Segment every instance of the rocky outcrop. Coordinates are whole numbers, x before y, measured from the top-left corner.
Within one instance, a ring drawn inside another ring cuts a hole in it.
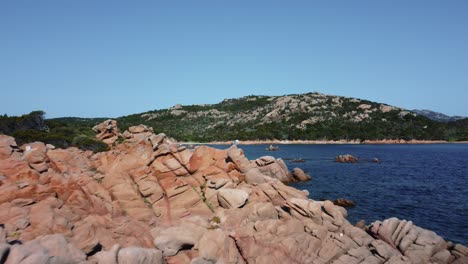
[[[103,141],[105,143],[109,145],[113,144],[114,143],[118,140],[119,134],[119,129],[115,120],[114,120],[109,119],[93,127],[92,129],[97,133],[96,138]]]
[[[347,210],[328,201],[315,201],[307,198],[308,193],[286,185],[281,182],[303,179],[300,169],[290,173],[282,160],[267,156],[251,161],[244,156],[242,150],[236,147],[223,150],[202,146],[190,150],[161,134],[156,135],[147,127],[134,127],[125,132],[125,140],[108,151],[95,154],[75,148],[54,149],[37,142],[18,147],[12,137],[0,135],[0,242],[0,261],[7,263],[271,263],[452,263],[464,263],[468,255],[467,247],[445,241],[434,233],[415,226],[410,222],[394,219],[374,223],[363,229],[353,226],[346,220]]]
[[[457,263],[464,263],[468,261],[467,252],[468,254],[468,248],[461,245],[453,245],[449,242],[444,241],[440,236],[433,232],[416,226],[410,221],[402,220],[395,218],[390,218],[382,222],[378,221],[371,224],[369,230],[372,235],[380,239],[392,248],[396,255],[402,254],[408,260],[413,263],[449,263],[454,261],[458,255]]]
[[[355,157],[349,154],[344,154],[346,155],[339,155],[335,157],[335,162],[344,163],[354,163],[358,162],[358,158]]]

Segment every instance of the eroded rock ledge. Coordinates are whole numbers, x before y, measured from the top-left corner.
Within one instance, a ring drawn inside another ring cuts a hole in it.
[[[161,134],[155,135],[151,129],[143,126],[134,127],[119,135],[112,121],[97,130],[103,139],[125,137],[124,141],[109,151],[95,154],[74,148],[56,149],[38,142],[18,147],[12,137],[0,135],[0,238],[0,262],[13,263],[295,263],[468,263],[468,250],[465,246],[445,241],[435,233],[416,226],[411,222],[394,218],[374,223],[362,230],[346,221],[347,211],[329,201],[314,201],[307,198],[308,192],[298,190],[281,183],[297,180],[289,171],[282,160],[266,156],[250,162],[239,148],[233,147],[223,151],[203,146],[190,150]]]

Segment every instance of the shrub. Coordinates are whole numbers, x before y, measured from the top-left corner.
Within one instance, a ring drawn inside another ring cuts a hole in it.
[[[109,150],[109,148],[107,144],[98,140],[90,138],[84,135],[79,135],[74,138],[72,142],[74,147],[75,146],[83,150],[90,150],[94,152],[100,152]]]

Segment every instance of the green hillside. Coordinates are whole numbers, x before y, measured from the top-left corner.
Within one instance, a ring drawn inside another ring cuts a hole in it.
[[[150,111],[116,118],[122,131],[133,125],[143,124],[153,127],[156,133],[162,132],[181,141],[192,141],[205,142],[223,140],[266,140],[270,139],[293,140],[332,140],[349,139],[372,140],[389,139],[448,140],[452,141],[468,140],[468,127],[464,119],[448,123],[438,122],[404,109],[361,99],[312,93],[280,96],[250,96],[234,99],[227,99],[217,104],[203,105],[177,105],[171,108]],[[30,127],[34,122],[24,123],[25,116],[19,117],[1,117],[0,122],[0,132],[15,136],[19,142],[39,140],[61,146],[79,146],[84,139],[87,145],[92,145],[91,149],[96,150],[93,139],[95,133],[90,129],[107,118],[88,118],[66,117],[45,120],[43,125],[39,125],[35,129]],[[30,114],[37,120],[37,114],[43,112],[37,111]]]
[[[141,123],[151,126],[158,132],[163,132],[180,140],[189,141],[198,141],[264,139],[306,139],[310,140],[325,139],[331,140],[346,139],[388,139],[392,138],[437,140],[439,139],[456,140],[456,129],[446,124],[430,120],[424,116],[420,116],[403,109],[365,100],[336,96],[325,95],[317,93],[280,96],[248,96],[236,99],[227,99],[217,104],[205,105],[175,106],[169,109],[157,110],[118,118],[119,126],[124,129],[129,126]]]
[[[20,116],[0,116],[0,134],[6,134],[15,137],[16,141],[19,145],[36,141],[39,141],[50,144],[60,148],[66,148],[72,146],[78,147],[84,150],[91,150],[97,152],[107,150],[108,146],[102,142],[95,139],[95,134],[91,128],[95,125],[107,119],[103,118],[74,118],[44,119],[45,112],[41,111],[34,111],[30,113]]]

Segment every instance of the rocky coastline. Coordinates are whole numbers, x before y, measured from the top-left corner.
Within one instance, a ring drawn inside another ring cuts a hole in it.
[[[329,201],[315,201],[308,198],[308,193],[288,186],[284,183],[311,179],[304,172],[297,169],[290,173],[283,160],[268,156],[248,161],[240,148],[233,146],[223,151],[206,146],[197,146],[191,149],[162,134],[154,134],[151,128],[142,125],[133,127],[122,133],[118,130],[117,123],[112,120],[95,128],[99,138],[111,146],[110,151],[95,153],[74,148],[60,149],[38,142],[18,146],[13,137],[0,135],[0,263],[8,263],[207,263],[437,263],[468,263],[468,247],[445,240],[433,232],[416,226],[410,221],[393,218],[355,226],[348,221],[346,209]]]

